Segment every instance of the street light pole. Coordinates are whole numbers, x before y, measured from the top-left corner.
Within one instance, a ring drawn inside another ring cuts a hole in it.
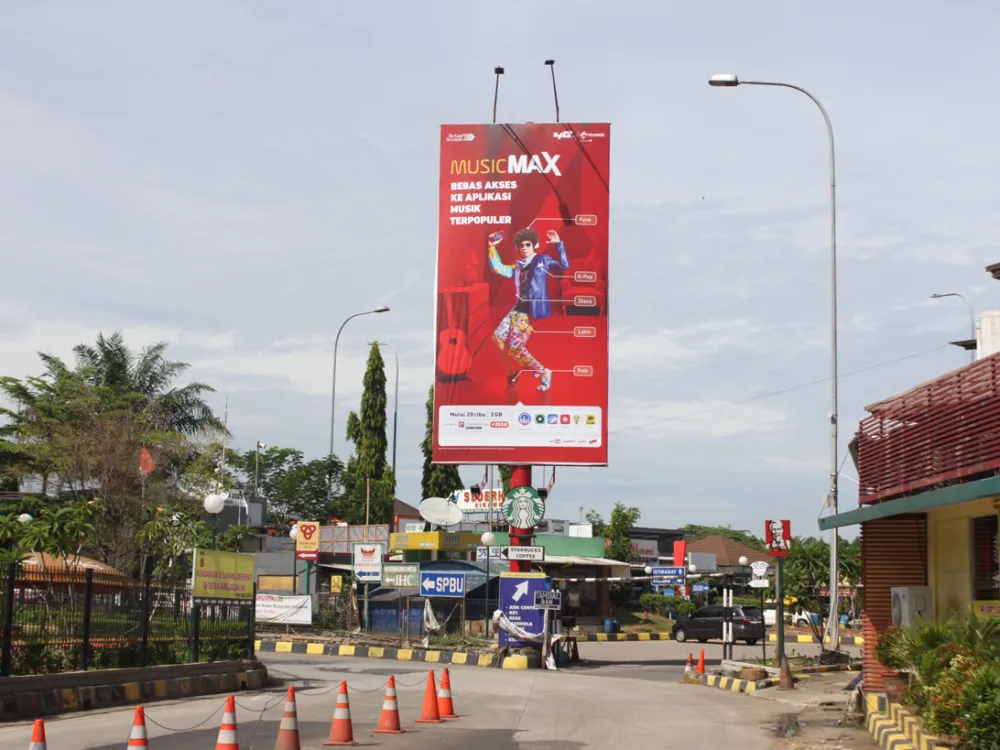
[[[395,383],[392,442],[392,461],[391,466],[395,477],[398,483],[398,473],[396,463],[396,458],[398,414],[399,371],[399,362],[398,353],[394,347],[390,344],[376,340],[370,343],[376,345],[388,347],[393,352],[395,360]]]
[[[977,337],[976,332],[976,325],[974,309],[964,296],[959,293],[936,293],[929,296],[933,299],[939,299],[949,297],[956,297],[961,299],[968,308],[970,317],[970,340],[976,341]],[[970,362],[975,362],[976,359],[977,347],[970,350]]]
[[[721,74],[710,77],[709,85],[717,87],[735,87],[741,85],[752,85],[787,88],[800,92],[809,98],[820,110],[827,128],[829,146],[830,228],[831,341],[831,394],[830,431],[830,468],[828,501],[833,514],[838,513],[838,482],[839,476],[838,453],[838,382],[837,273],[836,232],[836,194],[834,133],[829,115],[819,100],[804,88],[782,82],[742,81],[735,75]],[[838,552],[838,530],[833,528],[830,549],[830,569],[831,611],[828,623],[831,650],[839,650],[839,623],[836,612],[839,587]]]
[[[331,393],[331,409],[330,432],[329,450],[328,457],[332,458],[334,454],[335,422],[335,400],[336,384],[337,352],[340,336],[344,328],[349,321],[360,316],[371,314],[388,312],[390,308],[384,305],[380,305],[374,309],[353,314],[345,319],[338,330],[335,340],[333,356],[333,367]],[[328,479],[327,496],[328,505],[332,501],[333,487],[332,473]]]

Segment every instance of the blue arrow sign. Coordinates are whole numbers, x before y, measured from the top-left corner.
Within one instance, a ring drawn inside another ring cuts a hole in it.
[[[710,587],[709,583],[694,583],[692,586],[692,593],[699,594],[705,594],[709,593]]]
[[[543,629],[543,610],[535,608],[535,591],[550,591],[550,581],[542,574],[533,574],[503,573],[500,580],[499,599],[500,609],[505,613],[509,620],[531,634],[540,634]],[[499,633],[499,644],[503,646],[522,647],[539,644],[518,639],[506,631],[501,629]]]
[[[676,567],[653,567],[651,575],[654,583],[674,585],[684,585],[686,581],[686,569],[682,566]]]
[[[466,590],[466,579],[464,573],[448,572],[423,571],[420,578],[420,592],[427,597],[456,598],[464,598]]]

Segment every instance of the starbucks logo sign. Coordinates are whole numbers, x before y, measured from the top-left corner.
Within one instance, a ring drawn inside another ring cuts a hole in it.
[[[534,488],[528,487],[517,487],[506,494],[501,510],[502,515],[512,527],[517,528],[529,529],[535,527],[544,516],[544,503]]]

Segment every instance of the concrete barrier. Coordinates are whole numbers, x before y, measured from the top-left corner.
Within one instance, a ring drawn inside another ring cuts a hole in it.
[[[145,668],[102,670],[0,678],[0,721],[30,719],[59,713],[106,708],[142,702],[261,689],[266,686],[268,679],[266,668],[255,660],[234,660],[208,663],[157,666]]]

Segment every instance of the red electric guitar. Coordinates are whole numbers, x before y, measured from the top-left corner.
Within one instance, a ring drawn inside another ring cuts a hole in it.
[[[438,345],[438,353],[436,362],[438,382],[453,382],[467,378],[472,364],[472,357],[468,349],[466,333],[455,325],[452,295],[445,292],[446,311],[448,320],[448,327],[439,334]]]

